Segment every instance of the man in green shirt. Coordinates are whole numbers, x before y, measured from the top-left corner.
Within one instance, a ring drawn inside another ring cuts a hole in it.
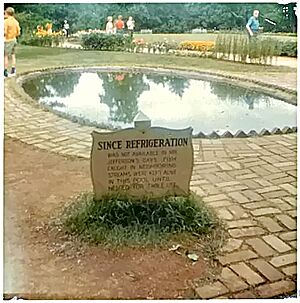
[[[254,37],[258,34],[259,28],[259,23],[258,19],[259,15],[259,11],[258,10],[254,10],[253,12],[253,16],[250,17],[246,26],[246,28],[250,38],[253,37]]]

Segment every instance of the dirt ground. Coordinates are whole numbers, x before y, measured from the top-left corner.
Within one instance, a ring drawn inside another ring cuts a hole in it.
[[[117,298],[121,299],[150,298],[190,298],[192,294],[189,281],[205,276],[208,268],[203,256],[194,264],[181,255],[171,252],[166,249],[141,249],[127,248],[112,251],[99,247],[83,246],[70,241],[65,235],[43,228],[71,197],[92,189],[89,168],[89,160],[69,159],[37,149],[9,138],[5,138],[4,147],[4,250],[4,291],[6,296],[15,295],[30,299],[84,299],[93,298],[104,299]]]

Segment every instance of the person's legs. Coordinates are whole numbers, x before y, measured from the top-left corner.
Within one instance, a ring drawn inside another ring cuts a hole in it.
[[[12,64],[11,74],[14,75],[16,74],[16,61],[15,48],[17,44],[16,41],[13,45],[11,52],[11,56]]]
[[[16,72],[16,55],[14,54],[11,55],[12,65],[11,74],[15,74]]]
[[[7,77],[8,77],[8,67],[9,61],[8,56],[6,53],[4,56],[4,76]]]
[[[8,77],[8,73],[9,57],[9,44],[8,42],[4,42],[4,76],[7,77]]]

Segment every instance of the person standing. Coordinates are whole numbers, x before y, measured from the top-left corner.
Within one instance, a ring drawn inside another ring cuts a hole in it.
[[[113,20],[112,16],[108,16],[110,17],[107,17],[106,29],[106,33],[108,34],[112,34],[114,33],[114,29]]]
[[[70,27],[67,21],[68,20],[64,20],[64,23],[63,28],[65,32],[66,37],[68,38],[69,36],[69,31]]]
[[[7,77],[9,76],[8,73],[9,57],[11,57],[12,65],[11,72],[11,76],[15,76],[16,74],[16,59],[15,50],[17,43],[17,38],[20,34],[20,28],[19,23],[14,17],[15,13],[13,8],[12,7],[8,7],[5,11],[4,30],[4,76]]]
[[[256,37],[258,33],[259,29],[259,23],[258,19],[259,15],[259,10],[255,10],[254,9],[253,14],[249,19],[247,25],[246,23],[246,27],[249,37],[249,38]]]
[[[120,15],[119,14],[117,21],[115,22],[116,32],[118,34],[123,34],[124,26],[123,17]]]
[[[135,25],[135,22],[131,16],[130,15],[126,24],[127,25],[128,33],[129,33],[132,38],[133,36],[134,29]]]

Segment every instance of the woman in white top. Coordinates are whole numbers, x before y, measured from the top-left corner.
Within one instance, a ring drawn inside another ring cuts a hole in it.
[[[110,15],[107,19],[106,29],[106,33],[111,34],[115,33],[114,32],[114,28],[113,19]]]
[[[126,23],[128,31],[132,38],[134,29],[135,25],[135,22],[131,16],[128,18],[128,19],[127,23]]]

